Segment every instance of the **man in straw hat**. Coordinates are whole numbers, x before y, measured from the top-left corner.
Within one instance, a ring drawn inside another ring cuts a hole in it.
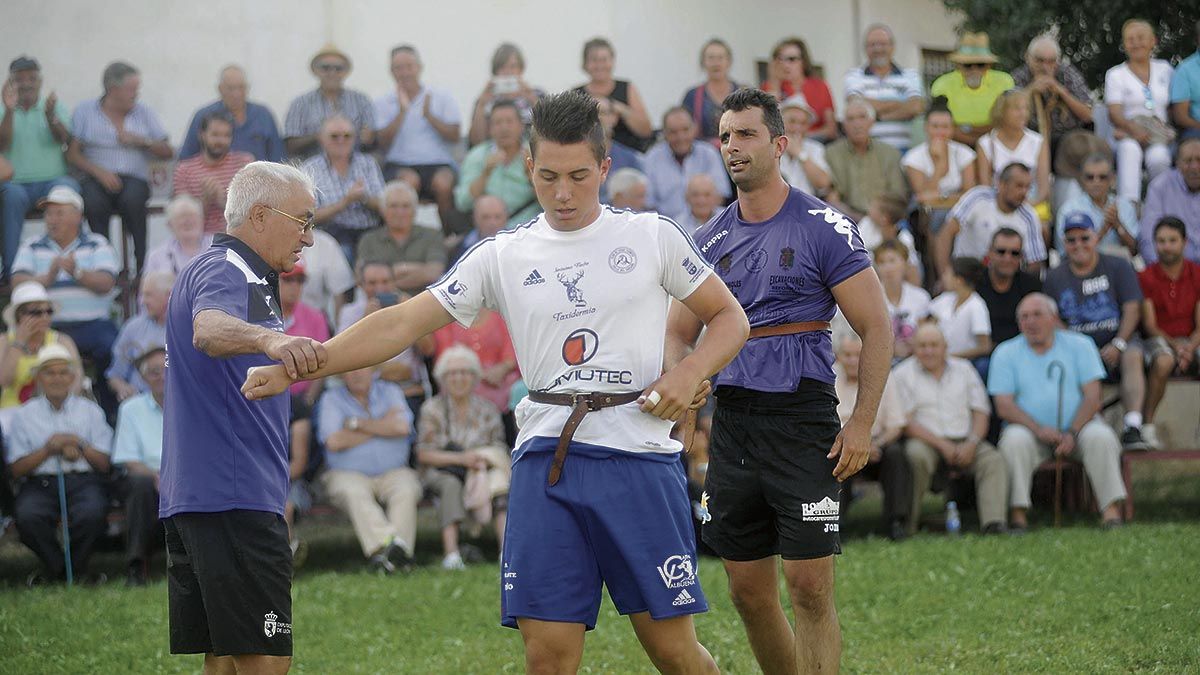
[[[287,153],[293,159],[306,159],[318,151],[317,136],[322,124],[327,117],[338,114],[351,120],[358,136],[357,141],[363,148],[369,148],[374,142],[375,116],[372,101],[364,93],[344,87],[344,83],[352,69],[352,63],[348,55],[331,43],[321,48],[310,61],[310,69],[320,82],[317,89],[298,96],[289,106],[285,120],[283,134]]]
[[[990,51],[988,34],[966,32],[961,38],[958,49],[948,57],[957,66],[956,70],[944,74],[934,81],[930,89],[931,96],[946,96],[956,127],[953,139],[974,148],[976,140],[991,130],[990,111],[994,102],[999,95],[1015,86],[1012,77],[1007,73],[991,69],[999,59]]]

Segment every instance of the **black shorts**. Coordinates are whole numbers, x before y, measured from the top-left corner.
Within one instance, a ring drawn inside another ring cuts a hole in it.
[[[838,461],[826,458],[840,430],[834,387],[818,381],[803,380],[797,392],[776,394],[731,387],[718,387],[705,486],[706,504],[711,520],[702,526],[702,538],[719,556],[727,560],[748,561],[779,555],[788,560],[814,559],[840,553],[839,524],[840,484],[832,474]]]
[[[293,648],[291,598],[292,560],[286,522],[278,514],[260,511],[235,510],[222,512],[178,514],[165,520],[168,561],[169,626],[171,653],[211,653],[218,656],[252,654],[291,657]]]
[[[384,176],[388,181],[396,179],[402,170],[408,169],[413,171],[419,176],[420,187],[418,191],[419,200],[433,201],[436,197],[432,190],[432,181],[435,174],[443,168],[448,169],[457,177],[454,167],[448,164],[414,165],[405,165],[389,162],[384,165]]]

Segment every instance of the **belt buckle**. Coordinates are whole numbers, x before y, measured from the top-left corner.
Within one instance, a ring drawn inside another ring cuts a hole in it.
[[[577,408],[581,402],[586,403],[588,412],[592,412],[598,409],[594,407],[595,403],[595,399],[591,394],[583,393],[575,393],[571,395],[572,407]]]

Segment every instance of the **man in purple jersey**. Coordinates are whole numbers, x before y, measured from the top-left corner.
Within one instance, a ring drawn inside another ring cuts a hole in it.
[[[836,672],[840,660],[841,636],[834,600],[834,557],[840,550],[838,531],[840,483],[864,467],[869,455],[871,429],[887,377],[892,349],[892,335],[882,289],[854,223],[824,202],[786,185],[778,165],[788,143],[776,99],[760,90],[744,89],[727,96],[719,129],[723,159],[738,190],[737,200],[694,234],[702,253],[740,302],[751,324],[750,338],[735,359],[716,375],[714,419],[705,489],[710,520],[703,525],[703,540],[723,558],[732,596],[760,667],[765,673]],[[843,429],[838,422],[829,322],[837,305],[864,342],[859,367],[859,393],[852,415]],[[681,304],[673,303],[668,329],[668,367],[684,355],[697,336],[701,325]],[[776,556],[780,556],[796,619],[794,630],[789,626],[778,596]]]

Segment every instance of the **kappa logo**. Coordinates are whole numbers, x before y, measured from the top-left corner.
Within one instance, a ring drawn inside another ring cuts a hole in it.
[[[690,594],[686,589],[680,590],[680,592],[672,602],[672,606],[682,606],[695,603],[696,601],[695,597]]]
[[[838,502],[827,496],[819,502],[802,504],[802,521],[834,521],[839,520],[840,506]]]
[[[852,222],[842,214],[829,207],[822,209],[815,209],[807,211],[811,215],[821,215],[826,223],[834,226],[834,229],[837,233],[846,237],[848,245],[852,248],[854,247],[853,237],[854,231]]]
[[[684,555],[673,555],[667,558],[662,565],[657,568],[659,573],[667,588],[681,588],[696,584],[695,568],[691,556],[684,553]]]
[[[567,365],[574,366],[585,364],[594,357],[598,349],[598,335],[590,329],[582,328],[571,332],[562,345],[562,358]]]
[[[264,616],[264,633],[267,638],[271,638],[278,634],[291,634],[291,624],[278,621],[278,616],[272,611],[268,611]]]
[[[523,286],[527,287],[540,284],[544,284],[546,281],[536,268],[526,277],[523,283]]]
[[[635,252],[630,248],[622,246],[615,249],[611,252],[608,261],[611,270],[620,274],[625,274],[635,269],[637,262],[637,257]]]

